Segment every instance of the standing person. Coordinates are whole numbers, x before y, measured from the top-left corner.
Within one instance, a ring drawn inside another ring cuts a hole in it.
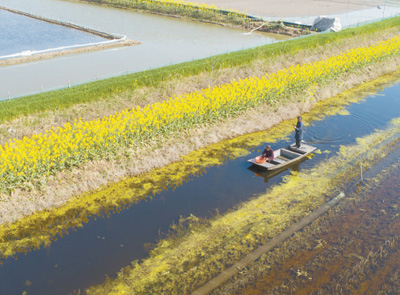
[[[294,126],[295,131],[295,135],[296,145],[297,148],[300,148],[302,139],[303,139],[303,129],[304,125],[302,121],[302,117],[300,116],[298,116],[297,119],[297,123],[295,127]]]
[[[274,154],[273,150],[272,150],[270,145],[267,145],[261,156],[256,157],[255,159],[257,163],[261,163],[270,162],[274,159]]]

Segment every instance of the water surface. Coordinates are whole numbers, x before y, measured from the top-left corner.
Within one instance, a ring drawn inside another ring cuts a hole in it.
[[[0,9],[0,57],[2,56],[20,53],[24,51],[35,51],[66,46],[96,42],[105,41],[105,39],[101,37],[81,31],[69,28],[59,25],[52,24],[25,16]]]

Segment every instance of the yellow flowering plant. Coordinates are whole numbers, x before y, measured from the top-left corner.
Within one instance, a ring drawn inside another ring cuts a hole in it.
[[[343,73],[356,70],[371,64],[399,54],[400,37],[395,37],[369,47],[359,48],[309,64],[301,64],[266,75],[260,78],[252,77],[232,81],[228,83],[205,89],[172,97],[166,100],[142,107],[135,107],[97,120],[85,121],[78,119],[61,127],[52,128],[43,133],[10,141],[0,147],[0,191],[8,192],[18,185],[39,178],[79,165],[85,162],[106,157],[112,154],[116,154],[122,146],[138,145],[152,138],[223,119],[229,116],[235,116],[248,109],[261,104],[271,104],[334,78]]]

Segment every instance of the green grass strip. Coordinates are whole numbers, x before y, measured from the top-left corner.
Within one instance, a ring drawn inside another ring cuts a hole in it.
[[[257,59],[264,58],[278,57],[287,54],[292,54],[304,49],[316,48],[323,45],[332,44],[351,37],[371,34],[400,26],[400,17],[395,17],[390,19],[354,28],[350,28],[337,33],[316,34],[303,38],[294,39],[283,42],[265,45],[252,49],[244,50],[203,59],[154,69],[84,84],[70,88],[27,96],[12,100],[0,102],[0,122],[4,122],[18,117],[19,116],[60,109],[65,109],[73,106],[79,104],[110,99],[115,95],[129,91],[133,91],[139,87],[156,87],[165,81],[196,75],[202,73],[211,71],[209,63],[218,64],[219,69],[235,67],[248,64]]]

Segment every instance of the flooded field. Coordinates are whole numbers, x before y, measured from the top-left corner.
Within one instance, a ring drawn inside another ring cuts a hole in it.
[[[0,268],[0,288],[9,294],[18,294],[26,290],[30,294],[69,294],[102,282],[106,275],[113,277],[120,269],[136,259],[142,259],[148,256],[149,249],[169,231],[171,225],[192,214],[201,218],[207,218],[227,212],[241,203],[274,186],[282,183],[283,179],[293,171],[300,171],[311,168],[327,160],[344,146],[356,143],[356,138],[371,134],[377,129],[384,129],[392,119],[398,117],[400,84],[395,84],[380,91],[369,94],[371,90],[354,95],[353,104],[333,112],[334,102],[322,112],[328,115],[315,114],[308,119],[305,140],[323,152],[310,159],[293,166],[277,175],[250,170],[246,159],[259,154],[265,143],[261,140],[251,142],[245,140],[230,144],[237,152],[226,152],[231,149],[212,148],[207,152],[213,165],[200,169],[194,174],[179,179],[175,184],[169,180],[179,175],[164,175],[165,180],[151,181],[140,184],[140,188],[150,185],[157,193],[150,199],[147,194],[130,196],[132,203],[121,207],[121,211],[98,216],[89,217],[82,228],[70,229],[55,240],[47,247],[29,252],[25,255],[18,254],[16,258],[4,259],[3,264]],[[272,143],[273,150],[292,141],[292,138],[281,138]],[[391,212],[387,207],[371,207],[370,212],[375,212],[377,216],[381,216],[380,212]],[[73,221],[76,216],[66,216],[62,224]],[[273,290],[283,290],[278,281]],[[322,241],[329,240],[325,235],[317,238]],[[381,89],[382,85],[375,83],[374,87]],[[393,164],[389,161],[380,169]],[[268,132],[263,136],[259,137],[268,138]],[[381,236],[386,242],[387,236]],[[137,189],[132,187],[132,194]],[[296,261],[304,261],[296,257]],[[365,215],[359,214],[360,219]],[[251,288],[244,292],[251,292]],[[309,278],[305,276],[307,283]]]
[[[104,41],[105,39],[91,34],[57,25],[52,24],[0,9],[0,57],[13,54],[20,53],[24,51],[36,51],[65,46],[69,46],[73,45]]]
[[[126,35],[129,39],[141,42],[140,46],[123,47],[94,52],[71,55],[30,63],[21,64],[12,66],[0,67],[0,99],[12,98],[32,93],[66,87],[113,76],[146,70],[152,68],[208,57],[214,55],[276,42],[287,39],[289,36],[261,33],[246,34],[246,31],[204,23],[159,16],[131,11],[70,1],[52,0],[24,0],[20,1],[6,0],[0,0],[0,5],[51,19],[59,20],[104,32],[119,35]]]

